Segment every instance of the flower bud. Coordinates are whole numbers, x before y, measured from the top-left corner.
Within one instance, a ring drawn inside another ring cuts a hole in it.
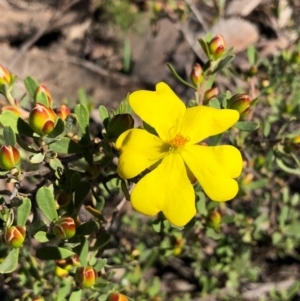
[[[39,103],[44,105],[47,107],[52,108],[53,102],[52,97],[49,90],[48,89],[45,85],[40,85],[36,90],[34,95],[34,99],[36,103]]]
[[[68,262],[74,266],[80,266],[81,264],[79,258],[80,257],[76,254],[74,254],[74,255],[69,258],[68,257]]]
[[[213,228],[217,230],[219,229],[221,221],[221,216],[219,212],[218,211],[214,211],[209,214],[207,224],[208,226]]]
[[[0,92],[1,94],[5,94],[5,90],[7,89],[9,90],[11,88],[14,81],[14,77],[6,68],[1,65],[0,66]]]
[[[89,266],[85,267],[78,267],[75,274],[75,279],[79,285],[79,286],[84,288],[88,288],[92,287],[95,283],[98,277],[98,275],[97,271],[93,268]]]
[[[217,96],[218,96],[219,93],[219,89],[216,87],[209,89],[204,93],[204,99],[203,104],[208,104],[211,99]]]
[[[61,106],[57,112],[57,116],[61,118],[63,120],[65,120],[68,115],[72,113],[71,112],[69,108],[65,105],[61,105]]]
[[[109,122],[107,129],[107,134],[109,138],[118,138],[121,134],[127,130],[132,128],[134,124],[134,121],[131,115],[129,114],[118,114],[114,116],[113,116],[111,120]]]
[[[42,297],[36,296],[38,297],[35,297],[31,300],[34,301],[42,301],[46,300]]]
[[[3,106],[1,110],[3,111],[1,112],[6,111],[10,111],[12,112],[19,117],[21,116],[21,111],[17,106],[7,105],[5,106]]]
[[[3,170],[10,170],[20,163],[20,154],[18,150],[18,149],[9,145],[2,145],[0,149],[0,168]]]
[[[18,248],[21,247],[25,239],[26,235],[26,231],[25,227],[19,226],[11,226],[6,229],[4,235],[5,242],[10,246],[14,248]]]
[[[240,114],[240,118],[241,118],[245,117],[248,113],[250,109],[250,97],[246,94],[236,94],[228,100],[227,105],[227,109],[232,109],[237,110]]]
[[[53,231],[56,237],[60,239],[68,239],[74,236],[76,232],[76,226],[73,218],[69,217],[64,217],[56,222],[53,228]]]
[[[65,278],[69,273],[70,272],[66,269],[62,267],[58,266],[56,266],[55,269],[55,275],[60,278]]]
[[[222,36],[220,35],[218,35],[214,37],[208,44],[209,51],[214,60],[216,60],[220,58],[223,54],[225,50],[225,42]]]
[[[198,87],[200,86],[204,79],[203,72],[203,70],[200,64],[198,63],[197,62],[194,66],[190,75],[190,79],[193,86]]]
[[[128,298],[123,294],[116,292],[114,292],[110,294],[107,300],[108,301],[128,301]]]
[[[29,118],[29,123],[32,129],[37,133],[41,135],[46,135],[53,131],[53,130],[55,126],[56,115],[52,109],[45,106],[39,103],[36,103],[30,113]]]
[[[62,207],[66,206],[67,205],[71,202],[72,198],[72,194],[65,191],[61,191],[61,193],[60,191],[56,197],[56,200],[59,206]]]

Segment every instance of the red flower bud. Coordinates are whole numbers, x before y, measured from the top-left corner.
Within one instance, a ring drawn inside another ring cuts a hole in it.
[[[68,239],[74,236],[76,232],[76,226],[73,218],[69,217],[65,217],[56,222],[53,228],[53,231],[56,237],[60,239]]]
[[[75,275],[75,279],[78,283],[80,287],[87,288],[88,288],[92,287],[95,283],[98,277],[98,275],[97,271],[93,268],[89,266],[85,267],[81,267],[77,268]]]
[[[240,118],[241,118],[245,117],[248,113],[250,109],[250,101],[251,103],[250,97],[246,94],[236,94],[228,100],[227,104],[227,108],[237,110],[240,114]]]
[[[33,130],[37,133],[41,135],[46,135],[50,133],[54,129],[55,125],[56,115],[52,109],[45,106],[39,103],[36,103],[30,113],[29,118],[29,123]]]
[[[0,168],[3,170],[10,170],[20,163],[20,154],[18,150],[16,148],[9,145],[2,145],[0,149]]]
[[[128,301],[128,298],[123,294],[116,292],[114,292],[110,294],[107,300],[108,301]]]
[[[222,36],[220,35],[216,35],[208,44],[208,46],[210,53],[214,60],[216,60],[220,58],[223,54],[225,50],[225,42]]]
[[[35,92],[34,99],[36,103],[39,103],[44,105],[47,107],[51,108],[53,104],[52,96],[51,96],[50,92],[46,86],[44,85],[40,85],[36,90]]]
[[[192,84],[196,87],[199,87],[202,82],[203,82],[204,78],[203,74],[203,70],[200,64],[196,63],[194,66],[190,75],[190,79]]]
[[[71,114],[70,109],[65,105],[61,105],[61,106],[57,112],[57,116],[64,120],[65,120],[68,115]]]
[[[21,116],[21,112],[20,109],[16,106],[7,105],[2,107],[2,112],[5,111],[10,111],[14,113],[15,114],[20,117]]]
[[[5,230],[4,237],[6,243],[10,246],[14,248],[18,248],[21,247],[25,239],[26,234],[26,230],[25,227],[19,226],[11,226]]]
[[[215,97],[219,94],[219,89],[216,87],[209,89],[204,93],[204,102],[202,103],[207,104],[208,104],[211,99]]]
[[[79,258],[80,257],[76,254],[74,255],[67,260],[74,266],[80,266],[81,264]]]

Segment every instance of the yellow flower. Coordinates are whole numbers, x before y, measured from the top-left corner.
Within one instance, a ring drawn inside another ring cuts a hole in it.
[[[132,93],[129,97],[129,102],[134,112],[144,121],[153,127],[156,131],[158,136],[152,134],[143,129],[131,129],[123,133],[116,141],[116,147],[121,153],[118,166],[118,174],[125,179],[130,179],[156,164],[157,166],[139,181],[133,190],[131,196],[131,203],[136,210],[147,215],[155,215],[161,211],[170,222],[177,226],[183,226],[189,222],[196,212],[195,203],[195,192],[187,174],[193,174],[199,182],[206,194],[214,201],[225,201],[234,198],[238,191],[238,183],[233,179],[240,175],[242,168],[242,158],[239,150],[232,146],[227,145],[211,147],[196,144],[208,137],[222,133],[235,124],[239,118],[239,114],[236,110],[218,109],[203,106],[199,106],[186,109],[185,105],[176,95],[167,84],[161,82],[157,84],[155,92],[142,90]]]

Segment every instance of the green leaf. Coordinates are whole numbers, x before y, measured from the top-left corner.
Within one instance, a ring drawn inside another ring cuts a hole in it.
[[[40,209],[45,217],[51,222],[52,222],[58,219],[58,217],[56,209],[56,204],[53,193],[48,187],[42,187],[37,191],[36,198],[37,204]]]
[[[3,127],[9,126],[12,128],[13,132],[17,134],[18,133],[25,136],[33,137],[34,132],[33,131],[29,125],[29,124],[12,112],[8,110],[6,110],[2,112],[0,116],[0,123],[1,123]]]
[[[199,40],[198,38],[198,41],[202,49],[208,58],[210,57],[209,51],[207,43],[204,39],[200,38]]]
[[[74,111],[78,118],[78,124],[81,131],[81,132],[87,136],[89,135],[89,111],[86,105],[81,104],[77,104],[75,107]]]
[[[111,241],[111,235],[107,232],[103,232],[97,235],[97,239],[95,244],[93,248],[93,250],[99,250],[103,248]]]
[[[243,131],[250,132],[254,131],[259,128],[259,124],[256,122],[240,121],[235,124],[235,127]]]
[[[210,107],[218,109],[220,109],[220,103],[218,99],[217,98],[213,98],[209,101],[209,105],[208,103],[209,107]]]
[[[17,208],[17,225],[24,226],[25,226],[26,222],[31,211],[31,200],[28,198],[24,198],[21,205]]]
[[[77,125],[78,119],[76,115],[74,114],[70,114],[66,117],[65,122],[65,132],[66,134],[70,132],[74,132],[73,131]]]
[[[55,142],[50,144],[49,147],[51,150],[60,154],[83,153],[82,152],[86,149],[82,145],[75,142],[69,138],[66,137],[62,137],[59,141],[55,141]]]
[[[5,126],[3,130],[3,133],[5,144],[14,147],[16,143],[16,136],[14,132],[10,126]]]
[[[288,225],[282,229],[282,232],[290,236],[300,237],[300,230],[299,232],[300,226],[300,222],[298,221],[293,222],[292,224]]]
[[[29,94],[32,98],[34,98],[35,92],[38,87],[39,87],[39,83],[34,78],[30,77],[26,77],[24,80],[24,83]]]
[[[39,153],[32,155],[29,157],[30,162],[33,164],[37,164],[41,163],[44,159],[45,158],[45,154]]]
[[[50,240],[55,238],[55,237],[52,233],[52,235],[47,233],[46,231],[41,231],[37,232],[34,236],[34,238],[40,243],[44,243],[49,241]]]
[[[60,284],[59,289],[57,293],[57,296],[56,301],[64,301],[66,300],[66,296],[70,293],[73,282],[73,280],[68,279],[64,279],[64,281]]]
[[[27,232],[31,234],[31,236],[33,236],[39,231],[47,231],[47,226],[43,220],[36,220],[36,221],[31,223],[31,224],[27,226]]]
[[[89,220],[89,221],[80,225],[76,230],[76,235],[85,236],[85,235],[89,235],[94,232],[97,227],[97,223],[93,220]]]
[[[206,198],[205,194],[201,191],[199,191],[198,193],[197,191],[198,198],[199,196],[199,201],[197,201],[196,206],[198,212],[203,216],[207,216],[208,212],[206,206]]]
[[[187,86],[193,89],[194,90],[196,90],[196,88],[191,84],[180,77],[180,76],[176,71],[173,66],[169,63],[167,63],[167,65],[169,69],[172,74],[178,81]]]
[[[258,59],[257,51],[256,50],[254,46],[255,45],[250,45],[247,50],[247,53],[249,62],[252,66],[256,64]]]
[[[69,299],[69,301],[81,301],[82,291],[83,290],[79,290],[77,291],[73,291]]]
[[[78,253],[79,259],[80,261],[83,266],[86,266],[87,264],[88,255],[89,249],[89,244],[86,238],[84,237],[80,237],[81,244],[75,248],[76,252],[77,255]]]
[[[85,197],[86,197],[89,192],[91,187],[90,183],[86,181],[81,181],[83,182],[79,183],[75,190],[75,208],[79,208],[81,205]]]
[[[95,266],[93,267],[97,270],[95,271],[99,271],[103,268],[104,268],[107,262],[107,260],[105,257],[104,259],[100,259],[99,261],[99,258]]]
[[[299,175],[300,175],[300,169],[298,168],[292,168],[286,165],[286,163],[280,158],[276,158],[276,162],[278,166],[279,167],[284,171],[290,174]]]
[[[75,254],[74,252],[68,249],[63,248],[59,247],[51,246],[47,246],[37,249],[36,253],[36,257],[42,260],[51,260],[64,259],[69,257]]]
[[[0,274],[10,273],[16,270],[17,266],[18,266],[19,250],[20,249],[12,249],[1,264],[0,265]]]
[[[64,168],[61,162],[58,158],[54,158],[50,160],[49,164],[52,169],[56,171],[59,168],[63,169]]]
[[[220,61],[215,69],[214,69],[212,73],[213,73],[213,74],[218,72],[225,68],[230,62],[234,60],[235,56],[235,55],[232,54],[225,57],[225,58]]]
[[[110,118],[110,116],[105,106],[101,105],[99,107],[99,112],[100,118],[103,124],[105,123],[105,120]]]

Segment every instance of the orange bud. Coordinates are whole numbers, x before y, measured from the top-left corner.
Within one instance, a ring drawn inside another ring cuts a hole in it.
[[[97,272],[93,267],[88,266],[86,267],[81,267],[77,268],[75,275],[75,278],[80,287],[87,288],[88,288],[92,287],[95,283],[98,277],[98,273]]]
[[[128,298],[123,294],[116,292],[114,292],[110,294],[107,300],[108,301],[128,301]]]
[[[204,102],[202,103],[207,104],[208,104],[211,99],[217,96],[218,96],[219,92],[219,89],[216,87],[209,89],[204,93]]]
[[[53,104],[52,96],[51,96],[50,92],[46,86],[44,85],[40,85],[36,90],[35,92],[34,99],[36,103],[39,103],[51,108]]]
[[[2,112],[5,111],[10,111],[14,113],[15,114],[20,117],[21,116],[21,112],[20,109],[16,106],[7,105],[2,107]]]
[[[199,87],[202,82],[203,82],[204,78],[203,74],[203,70],[200,64],[198,63],[197,62],[194,66],[190,75],[190,79],[193,86],[198,87]]]
[[[56,237],[60,239],[68,239],[74,236],[76,232],[76,226],[73,218],[69,217],[65,217],[56,222],[53,228],[53,231]]]
[[[225,42],[222,36],[220,35],[216,35],[208,44],[208,46],[210,53],[214,60],[216,60],[220,58],[223,54],[225,50]]]
[[[71,114],[70,109],[65,105],[61,105],[61,106],[57,112],[57,116],[64,120],[65,120],[68,115]]]
[[[20,154],[18,150],[16,148],[9,145],[2,145],[0,149],[0,168],[3,170],[10,170],[20,163]]]
[[[36,103],[30,113],[29,118],[29,123],[32,129],[37,133],[41,135],[46,135],[53,131],[54,127],[55,127],[56,115],[52,109],[45,106],[39,103]]]
[[[8,85],[11,83],[12,79],[12,75],[6,68],[1,65],[0,66],[0,86],[5,85],[5,84]]]
[[[11,226],[6,229],[4,235],[5,242],[10,246],[14,248],[18,248],[21,247],[25,239],[26,235],[26,231],[25,227],[19,226]]]

